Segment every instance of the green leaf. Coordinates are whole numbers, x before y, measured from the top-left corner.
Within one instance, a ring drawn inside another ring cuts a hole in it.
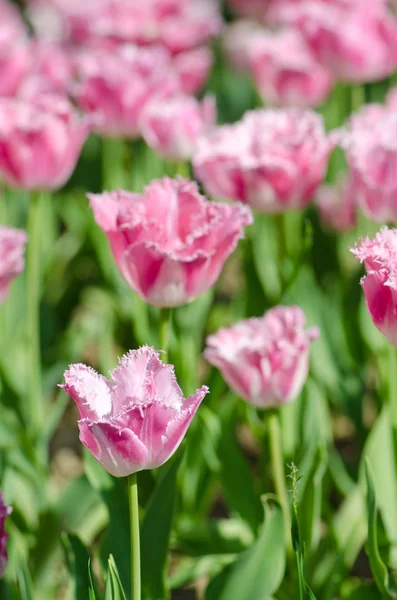
[[[284,542],[284,525],[281,507],[277,504],[270,505],[266,500],[264,504],[265,519],[257,540],[250,548],[239,555],[237,559],[209,584],[206,593],[206,600],[264,600],[273,594],[279,587],[284,575],[286,560]]]
[[[300,499],[299,506],[299,516],[302,538],[304,540],[306,551],[313,551],[318,547],[321,535],[321,520],[322,498],[322,486],[323,480],[328,464],[328,455],[323,446],[319,446],[316,452],[314,464],[307,481],[304,492]]]
[[[92,575],[91,564],[91,560],[89,557],[88,564],[88,568],[89,588],[89,600],[96,600],[96,595],[94,583]]]
[[[18,573],[18,586],[21,600],[34,600],[35,596],[33,588],[32,579],[25,563],[20,569]]]
[[[221,462],[221,467],[220,476],[227,502],[231,508],[235,510],[250,526],[255,534],[262,519],[263,512],[259,498],[255,489],[253,476],[246,459],[236,440],[235,431],[236,425],[234,419],[223,425],[223,433],[219,445],[219,455]]]
[[[164,600],[167,596],[165,581],[165,575],[168,553],[169,541],[173,517],[176,494],[176,483],[177,471],[182,458],[182,453],[178,452],[169,465],[162,469],[160,479],[149,501],[141,527],[141,554],[142,600]]]
[[[121,583],[116,564],[112,555],[110,555],[108,561],[108,571],[106,583],[104,600],[127,600]]]
[[[74,600],[86,600],[87,594],[87,590],[90,586],[90,577],[86,567],[90,559],[87,550],[77,536],[71,535],[63,535],[63,543],[65,550],[67,565],[72,581],[72,590],[71,594]]]
[[[391,589],[389,579],[389,575],[388,570],[380,555],[377,537],[377,504],[374,483],[369,460],[365,460],[365,470],[367,485],[367,498],[368,520],[368,552],[371,570],[378,588],[382,595],[391,599],[396,599],[397,595],[396,591]]]

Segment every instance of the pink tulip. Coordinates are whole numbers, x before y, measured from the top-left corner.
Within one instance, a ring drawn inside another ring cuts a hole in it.
[[[199,141],[198,149],[193,159],[196,176],[203,184],[207,192],[217,197],[240,201],[250,204],[252,208],[265,213],[278,213],[286,210],[303,208],[310,202],[326,172],[328,157],[332,147],[332,143],[325,133],[321,117],[313,112],[289,108],[291,109],[257,110],[246,113],[241,121],[233,125],[227,125],[216,128],[207,136]]]
[[[360,262],[364,262],[366,274],[361,281],[365,296],[367,307],[374,324],[393,345],[397,347],[397,280],[396,273],[397,251],[397,230],[385,227],[372,239],[365,239],[360,241],[357,247],[351,250]]]
[[[397,220],[397,180],[396,176],[397,162],[397,112],[386,108],[381,105],[365,105],[359,113],[352,116],[348,124],[341,134],[341,145],[345,149],[355,195],[362,210],[372,220],[379,223],[383,223]]]
[[[397,67],[397,18],[387,11],[382,2],[332,2],[305,0],[296,10],[294,21],[304,36],[310,48],[320,63],[332,71],[335,77],[350,82],[366,82],[382,79],[390,75]]]
[[[16,6],[7,0],[0,0],[0,13],[1,17],[0,22],[0,52],[6,51],[10,51],[11,48],[25,39],[26,35],[26,30]]]
[[[6,568],[8,560],[7,548],[8,534],[5,527],[6,520],[9,515],[12,511],[12,509],[5,505],[2,493],[0,491],[0,579],[2,576]]]
[[[179,178],[175,180],[165,177],[150,184],[142,195],[121,191],[97,195],[89,194],[96,222],[106,233],[119,269],[131,288],[150,304],[163,307],[173,307],[186,303],[208,290],[216,281],[227,257],[232,253],[243,233],[243,227],[252,223],[252,216],[249,208],[239,205],[216,204],[208,201],[199,194],[196,183]]]
[[[350,179],[343,177],[338,181],[336,185],[324,185],[319,188],[316,197],[316,204],[320,214],[321,221],[324,227],[331,230],[340,232],[348,230],[355,226],[357,219],[357,206],[355,190]]]
[[[133,0],[86,0],[82,3],[78,0],[52,0],[53,14],[50,18],[54,21],[58,17],[57,29],[61,31],[64,38],[72,43],[86,46],[91,44],[100,45],[104,40],[118,44],[127,42],[145,46],[154,44],[163,46],[174,54],[197,47],[219,33],[222,23],[217,4],[214,0],[145,0],[141,2]],[[33,13],[39,13],[43,3],[38,1]],[[41,19],[44,24],[49,15],[47,10],[47,16]],[[39,18],[32,18],[40,25],[40,13]]]
[[[277,33],[267,32],[256,36],[249,46],[249,62],[256,86],[263,101],[267,104],[285,106],[315,107],[322,103],[330,93],[333,81],[331,74],[314,59],[300,34],[295,29],[286,29]]]
[[[238,20],[230,24],[225,30],[223,38],[223,44],[225,53],[228,60],[236,70],[244,72],[249,70],[250,66],[250,47],[254,44],[257,37],[261,39],[264,34],[265,30],[260,24],[255,21],[245,20]]]
[[[64,375],[66,383],[62,386],[76,403],[80,414],[79,427],[81,441],[108,472],[117,477],[127,476],[144,469],[152,469],[161,466],[172,456],[179,446],[201,402],[209,391],[205,385],[193,395],[185,400],[176,379],[173,366],[164,364],[159,359],[159,352],[145,346],[137,350],[133,350],[123,356],[118,367],[111,372],[111,382],[91,368],[81,364],[71,365]]]
[[[209,362],[220,370],[225,380],[234,392],[253,405],[264,409],[278,406],[293,401],[301,391],[309,371],[309,356],[311,344],[319,335],[319,330],[315,327],[304,330],[306,319],[302,310],[296,306],[285,307],[278,306],[268,311],[262,318],[253,318],[240,321],[230,328],[220,330],[207,338],[207,346],[204,355]]]
[[[213,55],[210,49],[206,47],[201,47],[179,53],[173,58],[173,66],[180,80],[182,91],[186,94],[196,94],[200,92],[208,78],[213,62]]]
[[[161,99],[155,99],[148,104],[143,113],[140,123],[141,134],[148,145],[165,158],[177,161],[185,161],[190,159],[194,151],[200,136],[209,132],[216,125],[216,106],[214,98],[207,96],[201,103],[193,97],[178,95],[165,102]]]
[[[24,253],[27,237],[24,231],[0,225],[0,304],[4,302],[9,292],[13,279],[22,272],[24,265]]]
[[[74,72],[72,59],[69,53],[64,48],[57,44],[43,41],[38,39],[31,42],[29,48],[30,64],[30,68],[23,81],[18,92],[18,97],[28,100],[33,100],[45,93],[66,95],[70,93],[73,84]]]
[[[12,97],[16,94],[28,72],[30,67],[30,58],[28,46],[25,42],[21,42],[11,46],[8,49],[0,50],[0,71],[1,75],[0,80],[0,97]]]
[[[160,98],[167,98],[179,91],[181,86],[179,78],[172,69],[169,55],[160,48],[141,49],[133,46],[116,49],[112,52],[100,50],[91,50],[81,53],[77,59],[77,68],[81,80],[76,91],[76,95],[81,108],[85,113],[97,115],[98,119],[96,129],[105,136],[127,138],[136,137],[139,133],[139,122],[142,112],[149,100],[156,96]]]
[[[28,190],[47,189],[51,190],[62,187],[70,177],[75,167],[83,144],[88,135],[90,127],[88,121],[81,121],[72,106],[67,100],[50,96],[44,96],[33,103],[21,100],[7,99],[0,100],[0,174],[9,186]]]

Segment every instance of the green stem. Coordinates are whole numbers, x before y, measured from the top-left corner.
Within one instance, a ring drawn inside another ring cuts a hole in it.
[[[300,551],[299,551],[297,552],[296,553],[296,561],[298,578],[299,592],[299,600],[304,600],[304,585],[303,570],[302,555]]]
[[[164,351],[163,359],[165,363],[167,359],[169,341],[170,323],[171,311],[169,308],[160,308],[159,331],[159,349]]]
[[[40,224],[41,192],[33,192],[29,208],[28,225],[27,266],[26,270],[27,284],[27,341],[29,356],[29,390],[27,408],[28,426],[35,438],[39,432],[39,428],[42,423],[43,407],[41,372],[40,337],[40,253],[41,229]]]
[[[126,176],[125,169],[125,150],[123,140],[108,138],[102,138],[102,182],[104,190],[112,190],[116,188],[124,188]]]
[[[280,274],[281,286],[283,290],[285,278],[285,266],[286,248],[284,226],[284,214],[280,213],[275,215],[276,231],[277,239],[278,257],[278,261]]]
[[[269,439],[271,462],[274,485],[279,501],[283,511],[284,519],[285,542],[289,553],[291,550],[291,522],[285,475],[283,459],[283,455],[281,441],[281,433],[279,412],[275,410],[268,410],[266,416]]]
[[[130,543],[131,587],[131,600],[141,600],[141,578],[140,555],[140,538],[139,519],[138,496],[137,474],[135,473],[128,477],[128,491],[130,520]]]

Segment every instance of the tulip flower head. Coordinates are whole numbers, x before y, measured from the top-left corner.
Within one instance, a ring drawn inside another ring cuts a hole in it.
[[[122,274],[131,288],[150,304],[162,307],[173,307],[186,303],[205,292],[214,285],[228,256],[232,253],[243,234],[244,227],[253,223],[250,209],[242,205],[232,205],[210,202],[200,194],[196,183],[179,178],[173,180],[166,177],[150,184],[142,195],[120,190],[110,193],[88,194],[96,222],[106,233],[115,259]]]
[[[159,358],[159,353],[151,348],[145,346],[137,350],[131,351],[122,358],[118,367],[112,371],[110,381],[85,365],[79,364],[72,365],[65,373],[65,384],[61,386],[70,395],[77,405],[80,414],[79,427],[81,441],[108,472],[117,477],[127,476],[144,469],[151,469],[159,467],[171,457],[180,444],[202,400],[209,391],[205,385],[193,395],[185,400],[177,382],[173,366],[163,364]]]
[[[214,97],[207,96],[201,103],[192,96],[179,95],[171,98],[165,102],[161,99],[155,99],[149,103],[143,112],[140,124],[140,129],[143,137],[148,145],[165,158],[177,161],[188,161],[193,154],[199,138],[207,133],[216,125],[216,107]]]
[[[358,203],[365,215],[377,223],[385,223],[397,221],[397,180],[396,176],[397,158],[397,112],[390,108],[375,104],[368,104],[358,113],[351,117],[346,127],[342,130],[340,144],[345,150],[353,188]]]
[[[351,250],[357,259],[364,263],[366,274],[361,281],[368,310],[374,324],[396,348],[397,346],[397,272],[396,268],[397,260],[397,229],[389,229],[385,227],[372,239],[362,239],[356,247]]]
[[[299,395],[307,377],[309,369],[309,357],[311,344],[319,335],[319,330],[315,327],[304,329],[306,319],[302,310],[296,306],[278,306],[268,311],[262,318],[253,318],[240,321],[230,328],[221,329],[207,338],[207,346],[204,355],[209,362],[220,370],[225,380],[234,392],[249,403],[264,409],[277,407],[294,400]]]
[[[49,95],[44,95],[33,102],[11,99],[0,99],[0,175],[8,186],[29,190],[51,190],[60,188],[67,182],[75,167],[82,147],[90,131],[90,123],[86,120],[81,120],[72,106],[66,99]]]
[[[314,58],[299,32],[291,28],[276,33],[268,32],[256,36],[249,46],[249,62],[256,86],[261,97],[266,104],[277,106],[285,106],[314,107],[324,102],[331,90],[333,79],[331,73]]]
[[[216,197],[244,202],[260,212],[267,213],[277,213],[305,207],[312,199],[326,172],[328,160],[332,147],[331,139],[326,135],[321,117],[311,110],[290,109],[266,109],[247,112],[240,122],[215,128],[211,133],[199,140],[198,148],[193,158],[193,164],[197,178],[202,182],[206,191]]]
[[[24,254],[27,237],[24,231],[4,226],[0,226],[0,304],[4,302],[9,292],[12,281],[17,275],[21,273],[24,267]]]
[[[1,491],[0,493],[0,579],[2,576],[6,568],[8,559],[7,546],[8,534],[5,527],[6,520],[8,516],[12,511],[11,507],[6,506]]]

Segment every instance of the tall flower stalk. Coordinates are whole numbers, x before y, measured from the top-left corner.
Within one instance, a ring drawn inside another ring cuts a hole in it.
[[[29,360],[29,389],[27,411],[28,409],[28,425],[34,437],[38,434],[43,414],[41,364],[40,337],[40,241],[41,237],[40,216],[42,200],[42,193],[38,191],[32,193],[28,222],[27,267],[27,329]]]
[[[141,600],[141,582],[140,549],[140,534],[139,515],[137,474],[134,473],[128,476],[128,490],[130,521],[130,564],[131,586],[131,600]]]

